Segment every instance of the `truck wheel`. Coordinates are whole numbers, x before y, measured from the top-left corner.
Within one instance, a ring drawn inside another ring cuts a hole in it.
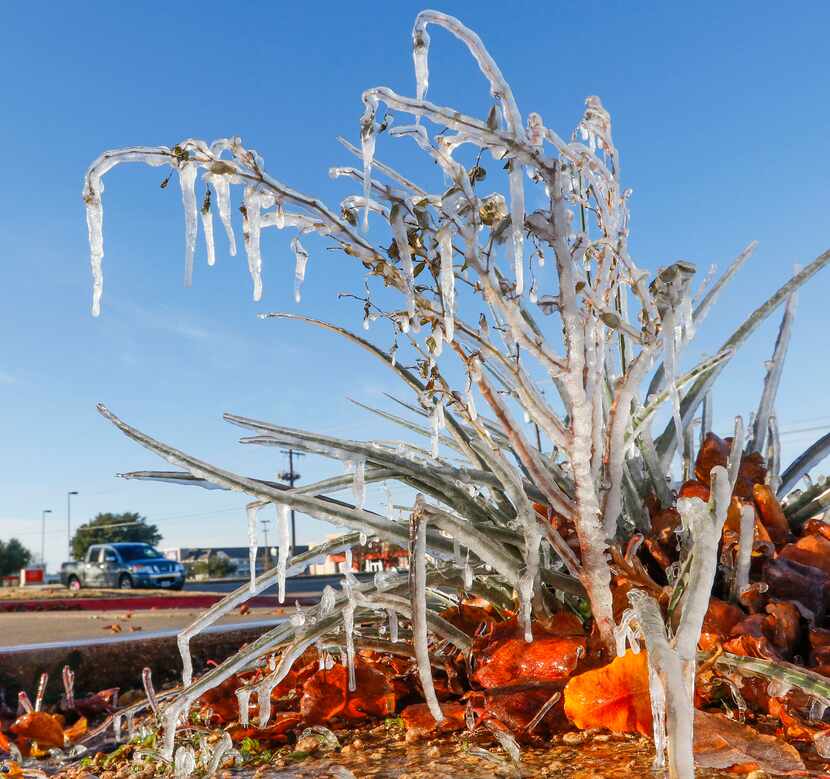
[[[77,591],[81,589],[81,583],[77,576],[69,576],[67,583],[67,588],[73,591]]]
[[[131,577],[127,574],[122,574],[119,579],[118,586],[119,584],[119,589],[133,589],[133,582]]]

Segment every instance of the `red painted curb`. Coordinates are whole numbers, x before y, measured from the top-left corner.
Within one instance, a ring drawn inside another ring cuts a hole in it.
[[[73,598],[12,600],[0,601],[0,613],[59,611],[130,611],[156,609],[183,609],[190,608],[205,609],[222,600],[224,594],[205,594],[186,596],[145,596],[98,598]],[[245,602],[251,607],[279,607],[277,596],[257,596]]]

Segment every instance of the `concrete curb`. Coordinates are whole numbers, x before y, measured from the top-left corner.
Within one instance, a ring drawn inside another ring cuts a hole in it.
[[[41,674],[47,672],[50,678],[46,699],[56,700],[59,693],[62,668],[68,664],[75,673],[75,686],[81,696],[111,687],[118,687],[123,691],[142,688],[142,668],[151,667],[157,690],[165,683],[180,681],[181,663],[176,642],[177,630],[163,630],[152,633],[74,641],[43,643],[0,648],[0,688],[4,690],[7,700],[15,700],[18,691],[25,690],[31,697],[36,689]],[[209,661],[222,662],[246,643],[255,639],[281,622],[284,617],[254,622],[212,626],[191,640],[191,651],[196,670],[205,668]]]
[[[220,601],[228,593],[173,596],[160,596],[156,595],[119,597],[91,597],[15,600],[0,600],[0,613],[66,611],[130,611],[154,609],[205,609]],[[276,607],[280,605],[276,596],[257,596],[246,602],[250,607]]]

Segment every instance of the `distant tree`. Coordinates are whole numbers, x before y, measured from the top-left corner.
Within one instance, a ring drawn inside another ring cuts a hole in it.
[[[6,576],[15,574],[30,563],[32,556],[31,552],[16,538],[12,538],[7,542],[0,541],[0,576]]]
[[[190,573],[193,577],[206,575],[211,578],[218,578],[225,577],[235,572],[236,566],[232,560],[226,555],[221,553],[210,555],[207,560],[198,560],[190,569]]]
[[[147,543],[153,545],[157,544],[162,537],[156,526],[146,522],[146,518],[134,512],[128,512],[117,514],[107,512],[98,514],[90,521],[79,526],[73,536],[71,545],[73,556],[78,560],[83,559],[89,546],[94,544],[124,542]]]

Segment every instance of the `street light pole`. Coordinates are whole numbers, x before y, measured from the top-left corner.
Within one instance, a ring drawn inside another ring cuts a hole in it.
[[[71,541],[71,496],[80,494],[76,491],[67,491],[67,548],[68,552],[67,556],[67,560],[72,560]]]
[[[50,509],[42,510],[42,527],[41,550],[41,563],[43,567],[44,573],[44,579],[45,577],[46,568],[45,555],[45,546],[46,524],[46,514],[54,513]]]

